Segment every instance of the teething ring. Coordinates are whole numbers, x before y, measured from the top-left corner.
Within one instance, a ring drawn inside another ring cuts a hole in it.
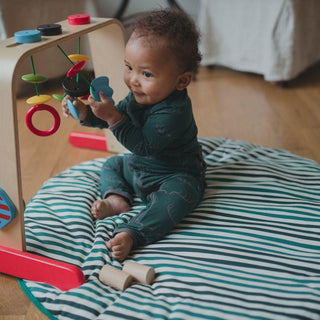
[[[60,117],[57,111],[52,107],[46,104],[38,104],[40,105],[35,105],[29,109],[26,115],[26,124],[30,131],[35,134],[39,136],[48,136],[56,132],[58,129],[60,125]],[[42,131],[34,127],[32,120],[33,115],[38,111],[44,111],[42,110],[50,112],[54,118],[54,123],[51,129]]]

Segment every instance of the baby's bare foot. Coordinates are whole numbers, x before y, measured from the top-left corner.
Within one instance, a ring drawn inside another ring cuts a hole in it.
[[[110,216],[113,216],[113,210],[108,200],[106,199],[102,200],[98,200],[94,202],[92,206],[91,211],[92,216],[96,219],[103,219]]]
[[[116,195],[111,195],[106,198],[107,199],[99,200],[95,201],[92,206],[91,211],[92,216],[96,219],[104,219],[104,218],[119,214],[123,212],[126,212],[130,210],[130,207],[126,200],[120,196]]]
[[[130,252],[132,248],[133,244],[133,240],[131,236],[126,232],[121,232],[115,235],[115,237],[108,241],[107,246],[108,248],[113,250],[113,257],[120,262],[126,259]]]

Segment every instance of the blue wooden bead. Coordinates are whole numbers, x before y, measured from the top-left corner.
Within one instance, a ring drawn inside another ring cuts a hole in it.
[[[74,118],[78,120],[79,119],[79,115],[77,110],[75,106],[74,106],[72,101],[69,99],[67,99],[67,105],[70,113]]]
[[[15,32],[14,36],[17,43],[31,43],[41,41],[41,32],[37,30],[24,30],[16,32]]]
[[[96,101],[101,101],[99,96],[99,92],[102,91],[106,97],[110,99],[113,104],[114,104],[114,100],[112,98],[113,93],[113,89],[109,86],[109,78],[105,76],[101,76],[96,78],[91,82],[91,85],[90,90],[91,94]]]

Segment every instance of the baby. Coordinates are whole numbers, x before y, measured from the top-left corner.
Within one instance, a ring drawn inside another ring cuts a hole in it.
[[[78,100],[73,102],[79,114],[81,125],[110,129],[118,140],[131,152],[107,158],[101,170],[101,190],[102,200],[94,201],[91,212],[95,219],[101,219],[129,211],[132,205],[134,194],[145,202],[145,208],[128,221],[117,226],[111,239],[107,243],[108,248],[112,249],[114,258],[121,262],[126,258],[132,249],[155,242],[167,234],[189,213],[198,205],[202,198],[205,186],[205,163],[202,157],[201,148],[197,140],[197,128],[193,115],[191,102],[186,89],[190,83],[201,59],[198,49],[199,35],[193,22],[186,14],[178,11],[160,10],[150,12],[138,18],[134,25],[125,49],[125,62],[124,81],[131,92],[115,106],[101,91],[99,94],[101,101],[95,101],[91,96],[88,100],[89,107]],[[66,103],[68,96],[61,102],[65,116],[70,116]]]

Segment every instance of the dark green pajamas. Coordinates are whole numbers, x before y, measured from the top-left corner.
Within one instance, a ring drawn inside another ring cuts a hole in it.
[[[116,155],[107,159],[101,171],[101,189],[102,197],[106,197],[109,193],[122,195],[131,203],[133,194],[139,196],[146,204],[146,208],[139,213],[128,222],[117,227],[115,233],[126,231],[133,237],[135,246],[148,244],[160,239],[168,232],[199,204],[203,194],[205,184],[204,179],[205,165],[197,138],[197,128],[193,116],[191,103],[186,90],[180,91],[175,91],[165,100],[155,105],[141,105],[136,102],[132,93],[119,103],[116,107],[123,116],[121,120],[109,128],[115,136],[131,153],[120,155]],[[89,108],[89,114],[83,125],[107,128],[107,123],[95,117]]]
[[[141,198],[146,204],[146,208],[144,209],[128,222],[120,225],[116,228],[115,233],[125,231],[131,235],[135,241],[134,246],[148,244],[160,239],[171,230],[190,212],[196,207],[202,198],[203,190],[203,185],[201,179],[189,174],[181,172],[176,173],[155,175],[143,171],[133,170],[130,165],[132,154],[126,154],[123,156],[116,156],[108,158],[104,164],[101,173],[101,192],[105,197],[109,194],[117,194],[126,198],[131,204],[133,194]]]

